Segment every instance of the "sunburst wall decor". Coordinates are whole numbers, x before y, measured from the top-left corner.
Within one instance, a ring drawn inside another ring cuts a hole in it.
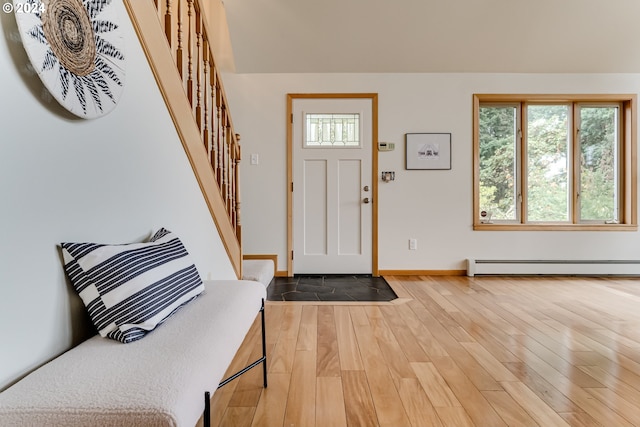
[[[23,44],[31,62],[45,86],[62,106],[79,117],[88,119],[102,116],[113,110],[119,101],[123,89],[125,74],[124,42],[118,23],[118,16],[111,4],[112,0],[13,0],[13,8]]]

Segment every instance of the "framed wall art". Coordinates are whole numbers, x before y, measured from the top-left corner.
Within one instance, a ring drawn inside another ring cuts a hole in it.
[[[406,161],[405,166],[407,170],[451,170],[451,133],[405,133],[406,151]]]

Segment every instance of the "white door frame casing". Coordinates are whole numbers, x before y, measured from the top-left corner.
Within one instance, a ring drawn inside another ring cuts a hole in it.
[[[379,276],[378,259],[378,202],[378,152],[377,148],[378,134],[378,94],[374,93],[332,93],[328,94],[287,94],[287,113],[286,117],[287,123],[287,208],[287,276],[293,276],[294,253],[293,228],[293,108],[294,99],[371,99],[371,157],[372,173],[371,180],[372,190],[371,194],[372,202],[372,228],[371,232],[372,242],[372,275]]]

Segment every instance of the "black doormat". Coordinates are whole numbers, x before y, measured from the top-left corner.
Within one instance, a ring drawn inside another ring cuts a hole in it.
[[[373,301],[377,302],[394,300],[398,297],[388,284],[384,278],[367,275],[297,275],[293,277],[275,277],[267,289],[267,300],[272,301],[341,301],[364,302]]]

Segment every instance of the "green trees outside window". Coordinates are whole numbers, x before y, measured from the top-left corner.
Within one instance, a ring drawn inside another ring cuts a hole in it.
[[[618,219],[618,196],[619,188],[618,184],[619,170],[619,134],[618,130],[619,116],[617,107],[604,106],[600,107],[585,107],[580,109],[580,130],[579,134],[580,152],[580,186],[579,190],[580,218],[584,220],[599,220]]]
[[[518,141],[518,109],[514,106],[509,105],[505,106],[488,106],[480,108],[480,135],[480,161],[480,209],[491,214],[493,220],[507,220],[514,221],[518,219],[518,214],[516,177],[518,173],[516,166]]]
[[[528,105],[527,110],[526,137],[527,155],[527,173],[526,178],[527,190],[527,221],[565,222],[570,220],[570,165],[569,160],[570,152],[569,105]]]

